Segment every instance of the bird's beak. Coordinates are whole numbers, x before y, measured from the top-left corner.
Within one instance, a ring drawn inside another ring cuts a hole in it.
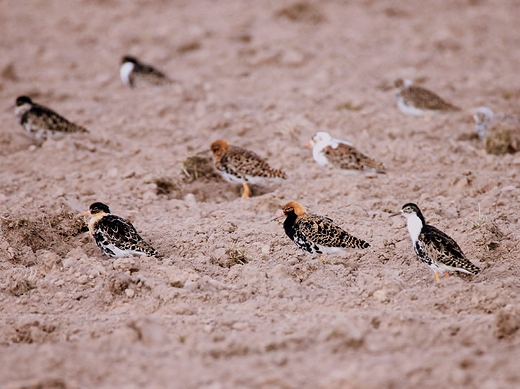
[[[273,217],[270,221],[273,221],[280,218],[284,216],[284,213],[282,209],[281,211],[276,214],[277,215]]]
[[[399,212],[397,213],[392,214],[388,217],[392,217],[399,216],[403,213]]]
[[[306,144],[305,145],[304,147],[308,148],[312,148],[314,146],[314,142],[312,140],[310,141]]]
[[[91,215],[90,211],[88,211],[84,213],[80,215],[80,216],[84,217],[89,216]]]

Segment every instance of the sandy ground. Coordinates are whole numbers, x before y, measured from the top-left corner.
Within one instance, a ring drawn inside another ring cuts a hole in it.
[[[72,1],[0,1],[0,267],[0,388],[205,388],[507,388],[520,387],[520,268],[518,259],[519,157],[487,155],[477,140],[466,140],[474,130],[472,111],[483,104],[498,112],[519,113],[520,89],[520,3],[514,0],[365,1],[126,1],[120,0]],[[253,199],[239,199],[240,189],[209,173],[191,182],[182,170],[183,160],[205,150],[218,137],[253,150],[290,174],[286,182],[256,189]],[[453,276],[436,285],[431,271],[415,258],[403,217],[388,218],[406,202],[418,202],[429,222],[451,235],[483,273],[474,278]],[[268,220],[289,200],[299,201],[312,211],[328,216],[373,247],[329,257],[327,263],[299,250],[284,234],[281,224]],[[162,259],[110,259],[100,254],[78,216],[94,201],[105,201],[114,213],[127,218],[162,253]],[[302,147],[317,130],[348,140],[387,166],[388,175],[349,174],[325,171],[313,161],[309,150]],[[91,130],[35,148],[13,116],[14,99],[23,93]],[[395,106],[392,82],[397,76],[412,79],[463,108],[461,112],[437,116],[428,122],[403,115]],[[129,90],[117,78],[121,55],[132,54],[180,81],[171,87]]]

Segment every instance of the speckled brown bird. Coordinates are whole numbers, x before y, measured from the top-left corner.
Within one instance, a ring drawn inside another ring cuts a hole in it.
[[[145,256],[157,256],[157,251],[140,236],[132,224],[127,220],[118,216],[111,214],[108,206],[100,202],[92,203],[87,212],[81,216],[92,216],[88,224],[90,233],[96,244],[104,254],[110,257],[122,257],[134,255]]]
[[[402,214],[407,220],[407,227],[412,240],[414,250],[418,258],[433,270],[437,282],[440,282],[438,272],[444,272],[447,279],[449,271],[456,271],[468,274],[478,274],[481,270],[468,260],[459,246],[452,238],[435,227],[426,224],[424,217],[418,206],[413,203],[407,203],[402,208],[401,212],[391,216]]]
[[[214,165],[223,178],[230,182],[238,183],[242,183],[244,188],[242,198],[247,198],[251,195],[247,183],[256,184],[261,183],[267,180],[287,179],[286,173],[281,170],[271,168],[264,160],[254,152],[238,147],[229,145],[227,141],[223,140],[217,140],[211,144],[211,151],[213,154],[213,159]]]
[[[48,138],[52,138],[57,139],[65,135],[63,134],[76,132],[85,133],[89,131],[85,128],[69,121],[49,108],[36,104],[27,96],[20,96],[16,99],[15,114],[21,124],[25,129],[28,135],[40,142],[44,141]]]
[[[174,82],[163,73],[151,66],[140,62],[134,57],[126,56],[121,59],[120,76],[123,84],[133,88],[146,84],[153,86],[160,86],[170,84]]]
[[[363,240],[353,236],[334,223],[332,219],[324,216],[308,213],[302,205],[296,202],[289,202],[283,208],[280,213],[275,216],[273,220],[286,216],[284,223],[284,229],[287,236],[302,250],[315,254],[329,254],[342,252],[349,248],[366,249],[371,245]]]
[[[412,81],[408,80],[397,79],[394,84],[397,89],[396,96],[397,105],[402,112],[408,115],[415,116],[422,116],[426,119],[429,119],[429,116],[442,111],[459,111],[460,108],[449,103],[444,100],[436,94],[426,89],[413,85]]]
[[[361,170],[371,170],[380,173],[385,173],[385,169],[382,163],[367,156],[358,150],[350,143],[346,141],[332,138],[327,132],[318,132],[306,146],[312,148],[314,160],[320,165],[330,169],[335,168],[337,169],[363,171]]]

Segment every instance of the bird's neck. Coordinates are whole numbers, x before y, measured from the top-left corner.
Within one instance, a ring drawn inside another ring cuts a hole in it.
[[[97,222],[103,218],[104,217],[108,215],[106,212],[99,212],[91,216],[91,218],[88,224],[89,230],[92,235],[94,232],[94,228]]]
[[[130,75],[132,72],[135,66],[134,64],[130,62],[126,62],[121,66],[120,70],[120,74],[122,81],[125,85],[130,85]]]
[[[423,227],[423,222],[420,217],[416,215],[412,215],[407,218],[407,227],[411,237],[413,243],[417,242],[418,239]]]
[[[15,115],[17,118],[21,118],[26,112],[30,110],[32,106],[29,104],[23,104],[23,105],[15,107]]]
[[[326,166],[329,163],[327,159],[323,153],[323,148],[327,147],[327,143],[323,142],[319,142],[314,145],[313,150],[313,157],[318,164],[322,166]]]
[[[297,215],[293,212],[288,214],[284,222],[284,229],[287,235],[290,239],[293,239],[295,232],[294,225],[297,218]]]

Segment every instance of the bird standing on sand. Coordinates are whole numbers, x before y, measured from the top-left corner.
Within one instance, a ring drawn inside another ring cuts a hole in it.
[[[16,99],[15,114],[21,124],[25,129],[28,135],[40,142],[42,142],[49,138],[59,139],[67,133],[74,133],[76,132],[85,133],[89,132],[84,127],[74,124],[49,108],[36,104],[27,96],[20,96]]]
[[[501,124],[508,124],[517,128],[520,130],[520,117],[514,115],[502,113],[498,114],[494,114],[492,110],[486,107],[479,107],[473,117],[476,124],[475,130],[480,139],[485,139],[486,137],[493,129]]]
[[[239,147],[229,145],[227,141],[223,140],[217,140],[211,144],[210,148],[213,155],[213,162],[216,169],[221,174],[223,178],[230,182],[239,183],[243,184],[243,191],[242,198],[246,198],[250,197],[250,191],[247,183],[256,184],[269,180],[287,179],[286,173],[281,170],[271,168],[263,159],[253,152]]]
[[[415,116],[422,116],[427,120],[429,120],[430,116],[438,112],[455,111],[459,111],[460,108],[449,103],[444,100],[436,94],[426,89],[416,86],[409,80],[398,79],[393,83],[397,89],[396,96],[397,105],[402,112],[408,115]]]
[[[401,212],[391,216],[403,215],[407,220],[407,227],[412,240],[414,250],[418,258],[432,269],[434,273],[436,281],[440,282],[438,272],[444,272],[447,279],[449,271],[456,271],[468,274],[478,274],[481,270],[468,260],[456,242],[449,236],[433,226],[426,224],[424,217],[418,206],[412,203],[407,203],[402,208]]]
[[[92,203],[87,212],[81,216],[92,216],[88,224],[90,233],[96,244],[104,254],[110,257],[122,257],[134,255],[145,256],[157,256],[157,251],[149,244],[143,240],[134,227],[129,221],[118,216],[111,214],[108,206],[100,202]]]
[[[146,84],[157,86],[166,85],[172,83],[172,80],[170,79],[164,74],[151,66],[139,62],[135,57],[127,56],[122,58],[120,70],[120,76],[123,83],[124,84],[132,88]]]
[[[283,225],[286,235],[301,249],[313,254],[321,254],[319,258],[323,258],[323,254],[331,254],[345,251],[349,248],[365,249],[370,247],[369,243],[353,236],[334,223],[332,219],[324,216],[308,213],[302,205],[296,202],[289,202],[283,208],[273,219],[274,220],[285,216],[286,218]]]
[[[332,138],[327,132],[318,132],[306,146],[312,147],[313,157],[316,162],[320,165],[331,169],[334,168],[348,170],[355,170],[359,171],[366,170],[372,170],[380,173],[384,173],[385,169],[382,163],[375,160],[358,151],[352,144],[346,141]]]

